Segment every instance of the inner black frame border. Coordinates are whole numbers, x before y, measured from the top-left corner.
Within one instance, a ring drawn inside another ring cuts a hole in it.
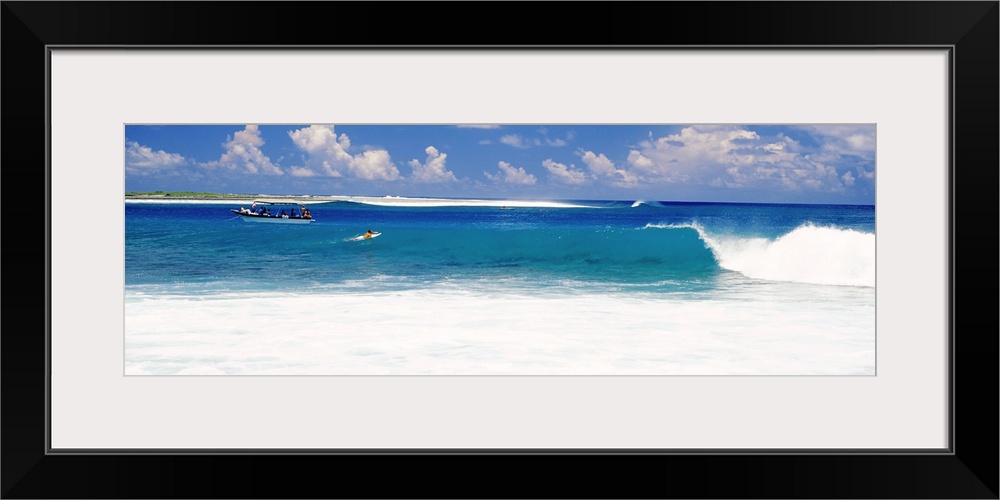
[[[573,16],[545,15],[539,3],[455,2],[451,3],[225,2],[2,2],[3,138],[8,145],[0,153],[8,177],[7,206],[35,206],[44,193],[45,217],[7,218],[9,240],[1,250],[8,263],[44,270],[44,282],[17,282],[18,293],[7,293],[7,331],[2,337],[2,496],[6,498],[304,498],[528,497],[635,498],[997,498],[997,316],[977,296],[993,297],[997,289],[980,278],[996,255],[998,140],[998,2],[638,2],[550,4],[556,12],[572,4]],[[949,449],[907,452],[762,450],[757,452],[680,450],[354,450],[335,454],[289,450],[80,451],[60,454],[48,442],[48,363],[50,252],[48,57],[52,48],[326,48],[335,47],[494,48],[767,48],[908,48],[949,47],[951,80],[950,141],[949,285],[951,421]],[[553,44],[531,39],[556,27],[572,42]],[[436,33],[423,24],[443,19],[465,20]],[[579,17],[591,20],[592,32],[568,20]],[[968,300],[962,309],[955,309],[959,296]],[[309,477],[310,467],[326,472]],[[968,258],[985,249],[984,259]],[[960,216],[964,233],[955,231]]]

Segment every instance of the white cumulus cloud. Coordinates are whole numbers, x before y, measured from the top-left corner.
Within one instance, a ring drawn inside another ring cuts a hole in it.
[[[284,175],[283,171],[268,158],[259,148],[265,144],[257,125],[246,125],[245,129],[236,133],[223,144],[225,151],[217,161],[202,163],[203,167],[212,169],[219,168],[238,171],[251,174],[261,174]]]
[[[538,144],[538,140],[533,140],[514,134],[500,136],[499,142],[513,147],[523,149]]]
[[[413,170],[411,178],[418,182],[431,183],[457,181],[455,175],[446,168],[446,162],[447,154],[442,153],[432,146],[428,146],[425,150],[427,157],[423,163],[416,159],[411,160],[409,163]]]
[[[492,181],[500,183],[501,182],[510,184],[529,185],[533,185],[537,182],[537,178],[533,175],[526,172],[523,167],[519,167],[515,168],[508,163],[503,161],[498,161],[499,170],[497,174],[491,174],[488,172],[484,172],[485,176]]]
[[[351,171],[357,177],[367,180],[394,180],[398,178],[399,174],[398,170],[392,162],[387,150],[368,150],[359,155],[354,156],[351,165]]]
[[[618,168],[613,161],[603,154],[596,154],[591,151],[582,151],[580,152],[583,163],[587,166],[596,178],[612,178],[615,185],[622,186],[634,186],[639,180],[635,174],[624,169]]]
[[[551,138],[547,137],[541,138],[534,138],[513,134],[509,134],[500,137],[499,142],[516,148],[523,149],[531,147],[537,147],[545,145],[555,147],[562,147],[568,144],[566,140],[559,138]],[[574,134],[568,134],[567,137],[572,138]],[[542,134],[546,133],[543,129]]]
[[[186,164],[187,160],[184,156],[174,153],[169,153],[163,150],[155,151],[150,147],[142,145],[135,141],[126,142],[125,161],[126,168],[130,171],[149,170],[156,170],[166,168],[170,168]]]
[[[809,131],[824,130],[827,135],[819,137],[823,144],[809,154],[799,142],[781,133],[769,138],[761,137],[757,132],[736,126],[694,126],[684,128],[677,133],[644,141],[631,151],[628,158],[629,171],[646,183],[698,183],[721,187],[742,188],[759,188],[774,187],[796,191],[812,191],[835,192],[842,191],[855,180],[853,176],[838,175],[836,165],[840,160],[839,153],[853,141],[863,147],[868,147],[867,137],[852,128],[822,127]]]
[[[876,129],[874,125],[815,125],[798,127],[806,131],[820,143],[822,151],[829,154],[841,156],[846,155],[855,156],[873,161],[876,147]]]
[[[316,172],[310,169],[302,167],[294,166],[290,168],[290,175],[294,177],[313,177],[317,175]]]
[[[348,175],[367,180],[395,180],[399,178],[399,172],[385,149],[374,149],[355,154],[348,152],[351,148],[350,138],[345,134],[337,135],[333,125],[313,125],[302,129],[289,131],[288,135],[296,146],[308,155],[308,163],[320,169],[325,176],[338,177]]]
[[[631,150],[627,158],[627,163],[634,168],[643,171],[653,171],[655,168],[653,161],[641,154],[639,151]]]
[[[563,183],[573,185],[580,185],[589,182],[589,177],[585,172],[578,169],[573,165],[568,165],[556,162],[551,159],[547,159],[542,162],[543,167],[547,169],[551,178],[555,179]]]
[[[855,179],[852,173],[850,172],[846,172],[842,177],[842,179],[843,183],[847,186],[851,186],[855,183]]]

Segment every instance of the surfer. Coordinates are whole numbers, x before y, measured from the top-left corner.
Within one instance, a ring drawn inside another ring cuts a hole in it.
[[[373,237],[373,232],[370,228],[364,235],[363,238],[365,239],[369,239]]]

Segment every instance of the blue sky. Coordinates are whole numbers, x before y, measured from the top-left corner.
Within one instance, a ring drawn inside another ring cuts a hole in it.
[[[463,125],[237,125],[126,125],[125,130],[125,186],[127,191],[202,191],[249,194],[392,196],[553,200],[634,200],[787,203],[875,204],[875,125]]]

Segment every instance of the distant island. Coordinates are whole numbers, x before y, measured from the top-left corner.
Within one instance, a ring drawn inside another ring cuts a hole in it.
[[[236,200],[250,198],[260,195],[205,192],[181,191],[161,191],[141,192],[131,191],[125,193],[125,198],[146,199],[159,199],[163,198],[180,199],[221,199],[225,200],[232,199]]]
[[[543,207],[581,208],[589,205],[563,201],[536,200],[484,199],[434,198],[418,197],[388,196],[301,195],[243,194],[204,192],[172,191],[162,191],[142,192],[130,191],[125,193],[125,202],[160,202],[164,203],[181,202],[220,202],[249,203],[255,201],[259,203],[300,204],[348,201],[358,203],[387,206],[474,206],[507,207]]]
[[[302,195],[281,195],[234,193],[198,192],[190,191],[157,191],[145,192],[129,191],[125,193],[125,200],[196,200],[201,201],[230,200],[234,201],[269,200],[280,200],[284,202],[298,202],[337,201],[351,198],[346,196],[324,196]]]

